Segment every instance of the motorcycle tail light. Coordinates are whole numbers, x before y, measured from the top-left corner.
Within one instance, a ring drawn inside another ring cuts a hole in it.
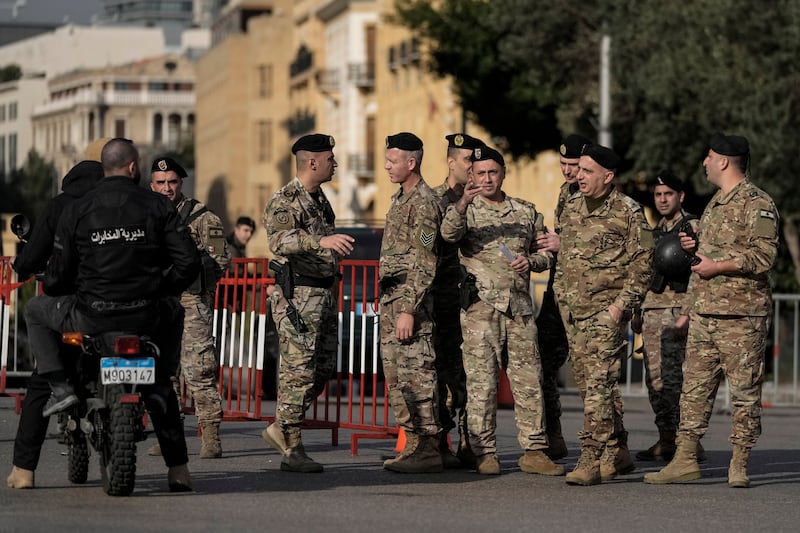
[[[75,346],[82,346],[83,342],[83,334],[80,332],[66,332],[62,334],[62,343]]]
[[[121,336],[114,339],[114,350],[117,355],[135,355],[140,353],[140,341],[138,336]]]

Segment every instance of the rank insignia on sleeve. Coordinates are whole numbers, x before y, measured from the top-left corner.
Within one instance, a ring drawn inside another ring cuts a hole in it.
[[[435,229],[425,228],[421,228],[419,234],[419,240],[423,247],[427,249],[431,249],[435,241],[436,233]]]

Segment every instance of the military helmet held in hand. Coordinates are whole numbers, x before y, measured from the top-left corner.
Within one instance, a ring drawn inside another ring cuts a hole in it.
[[[677,233],[667,233],[657,240],[653,257],[653,265],[656,271],[661,274],[668,277],[678,275],[686,272],[691,268],[693,256],[684,250],[681,245],[680,238]]]

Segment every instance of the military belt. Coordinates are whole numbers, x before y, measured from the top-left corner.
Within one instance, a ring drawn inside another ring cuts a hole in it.
[[[331,289],[335,280],[335,276],[331,276],[320,278],[295,274],[294,277],[294,286],[305,286],[309,287]]]

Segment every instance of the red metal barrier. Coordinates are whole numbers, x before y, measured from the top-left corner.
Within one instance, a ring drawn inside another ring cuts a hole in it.
[[[9,396],[15,398],[17,412],[19,413],[24,391],[16,392],[7,392],[7,384],[11,325],[10,320],[12,312],[12,293],[21,286],[34,278],[21,282],[15,281],[16,275],[11,265],[11,257],[2,256],[0,260],[0,329],[0,373],[0,396]]]

